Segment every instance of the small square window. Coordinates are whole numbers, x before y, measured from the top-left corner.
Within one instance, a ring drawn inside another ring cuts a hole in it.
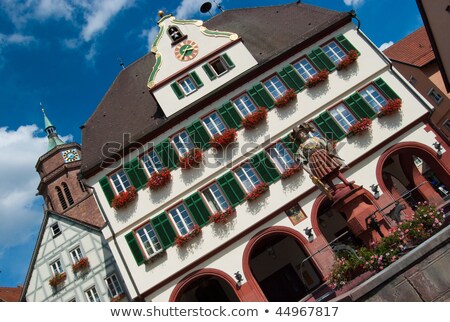
[[[246,193],[249,193],[253,191],[257,185],[261,184],[262,182],[258,176],[254,168],[248,163],[244,163],[241,167],[238,168],[234,171],[239,181],[244,188]]]
[[[317,71],[312,65],[306,58],[304,58],[299,61],[293,65],[302,78],[306,81],[313,76],[317,75]]]
[[[158,155],[157,154],[154,150],[151,150],[151,151],[144,155],[141,159],[149,176],[151,176],[154,172],[158,172],[163,169],[163,166]]]
[[[443,99],[443,97],[433,88],[428,92],[428,96],[429,96],[438,104],[440,104]]]
[[[229,204],[226,198],[216,182],[212,184],[202,191],[202,193],[206,200],[208,205],[210,208],[213,214],[225,211],[228,207],[229,209]]]
[[[278,142],[266,151],[280,173],[284,173],[287,169],[293,167],[296,163],[291,155],[281,142]]]
[[[131,186],[130,182],[124,170],[122,169],[115,173],[110,176],[110,178],[112,181],[115,188],[117,194],[118,193],[123,192],[130,188]]]
[[[219,116],[218,112],[213,112],[207,116],[202,119],[202,120],[208,131],[211,136],[213,137],[217,135],[223,134],[227,128]]]
[[[140,243],[146,251],[149,258],[155,255],[163,250],[160,242],[151,224],[149,223],[148,223],[136,230],[136,234],[139,239]]]
[[[50,264],[50,266],[53,276],[55,276],[63,273],[64,271],[62,264],[60,260],[61,259],[58,259],[56,260]]]
[[[172,137],[172,141],[174,144],[180,156],[184,155],[195,148],[195,146],[187,132],[185,130],[181,132]]]
[[[211,64],[210,65],[214,71],[217,75],[218,76],[220,76],[228,71],[228,69],[226,66],[226,65],[221,58],[218,58],[209,63]]]
[[[450,120],[446,120],[444,123],[444,126],[446,130],[450,132]]]
[[[287,89],[279,77],[275,75],[269,79],[265,81],[264,80],[264,85],[266,88],[270,93],[274,99],[277,99],[281,97]]]
[[[335,41],[332,41],[322,47],[323,50],[330,60],[337,66],[346,55],[346,54],[341,48]]]
[[[381,94],[373,85],[369,85],[369,86],[360,91],[359,92],[359,93],[368,104],[378,113],[380,109],[387,105],[387,101],[386,100]]]
[[[182,203],[177,206],[169,210],[168,212],[170,216],[175,224],[176,229],[179,235],[182,236],[187,235],[188,233],[194,229],[195,225],[184,204],[185,203]]]
[[[96,290],[95,286],[85,291],[85,293],[86,297],[89,302],[101,302],[100,298]]]
[[[356,119],[346,107],[345,105],[341,103],[329,111],[332,116],[347,133],[349,129],[355,122],[356,124],[357,120]]]
[[[410,84],[414,86],[416,84],[417,80],[414,76],[410,75],[409,79],[408,80]]]
[[[52,225],[51,228],[53,238],[55,238],[60,235],[61,235],[61,231],[58,223],[56,223]]]
[[[107,285],[110,297],[113,298],[123,293],[120,283],[116,275],[114,274],[105,279],[106,285]]]
[[[80,261],[83,257],[80,247],[77,247],[71,251],[70,252],[71,257],[73,264],[74,264]]]
[[[189,76],[186,77],[178,82],[183,91],[185,95],[188,95],[192,93],[197,90],[197,88],[193,79]]]
[[[312,138],[312,137],[323,138],[322,134],[321,133],[318,129],[316,125],[312,121],[308,123],[314,130],[315,131],[312,131],[308,132],[308,136]]]
[[[251,114],[256,111],[257,107],[256,106],[250,98],[248,94],[244,94],[233,100],[233,103],[237,108],[242,117],[246,117],[247,115]]]

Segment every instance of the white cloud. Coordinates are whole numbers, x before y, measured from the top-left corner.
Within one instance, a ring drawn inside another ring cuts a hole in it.
[[[94,43],[90,48],[88,52],[85,56],[85,59],[89,62],[93,64],[95,63],[95,61],[94,59],[97,53],[96,49],[96,45]]]
[[[180,5],[176,8],[174,16],[180,19],[193,18],[191,17],[197,14],[198,14],[201,6],[206,1],[202,0],[183,0]],[[214,14],[217,10],[217,6],[213,4],[213,6],[210,13]],[[223,1],[220,0],[215,3],[219,4]],[[349,0],[344,0],[347,1]]]
[[[380,51],[384,51],[385,50],[394,44],[394,42],[392,41],[388,41],[390,42],[386,42],[382,44],[379,48]]]
[[[360,6],[364,3],[364,0],[344,0],[344,2],[347,6],[351,6],[355,7]]]
[[[34,12],[36,18],[45,19],[52,17],[57,19],[62,18],[69,20],[71,19],[74,8],[68,1],[64,0],[39,0],[35,7]]]
[[[17,130],[10,130],[5,127],[0,127],[0,172],[2,180],[0,180],[0,253],[4,252],[7,248],[29,242],[32,235],[36,235],[43,216],[40,206],[43,202],[43,198],[35,196],[37,186],[39,182],[39,177],[34,168],[38,158],[47,151],[47,138],[44,136],[39,137],[36,135],[43,132],[35,125],[20,126]],[[72,140],[71,135],[61,139],[68,140]]]
[[[147,29],[142,32],[141,36],[146,38],[148,51],[151,51],[152,45],[159,31],[159,27],[155,26],[148,30]]]
[[[25,35],[18,33],[16,33],[8,35],[1,33],[0,34],[0,47],[3,47],[7,45],[27,45],[35,41],[37,40],[32,36]]]

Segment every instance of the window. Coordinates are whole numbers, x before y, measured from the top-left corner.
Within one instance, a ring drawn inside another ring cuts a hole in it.
[[[163,166],[157,154],[154,150],[152,150],[146,154],[142,157],[142,162],[143,162],[148,174],[151,176],[155,171],[158,172],[163,168]]]
[[[149,257],[150,257],[162,250],[162,248],[157,236],[153,228],[150,223],[147,223],[146,225],[140,228],[136,231],[137,236],[138,236],[141,243],[141,244],[146,251]]]
[[[72,261],[74,264],[81,260],[83,257],[80,247],[77,247],[70,252],[70,253]]]
[[[51,263],[50,267],[53,275],[55,276],[63,273],[64,272],[63,267],[61,263],[60,259],[58,259]]]
[[[313,127],[314,129],[314,131],[313,132],[309,132],[308,135],[308,136],[312,138],[312,137],[323,138],[322,134],[321,133],[317,127],[313,122],[309,122],[309,125]]]
[[[196,87],[193,79],[189,76],[188,76],[180,81],[179,80],[179,85],[180,85],[185,95],[188,95],[197,90],[197,87]]]
[[[420,158],[416,156],[413,156],[413,158],[414,162],[417,167],[421,166],[423,164],[423,160]]]
[[[444,123],[444,127],[445,127],[447,131],[450,131],[450,120],[446,120]]]
[[[86,297],[89,302],[101,302],[101,301],[97,292],[95,286],[85,291],[85,293]]]
[[[51,226],[51,230],[52,232],[53,238],[55,238],[60,235],[61,235],[61,231],[58,223],[56,223]]]
[[[55,189],[56,189],[57,195],[59,199],[63,210],[68,208],[66,207],[68,207],[62,191],[61,188],[57,186]]]
[[[84,184],[81,179],[78,179],[79,185],[82,192],[86,192],[86,188]]]
[[[235,170],[235,173],[247,193],[251,192],[257,185],[262,183],[258,176],[257,176],[256,172],[250,164],[246,163],[243,164],[243,165]]]
[[[173,137],[172,140],[180,156],[182,156],[191,150],[195,148],[194,144],[192,143],[191,139],[188,134],[187,131],[183,131]]]
[[[433,88],[432,87],[428,93],[429,98],[430,96],[438,105],[443,99],[443,97]]]
[[[304,58],[299,61],[293,65],[294,67],[304,80],[306,81],[311,77],[317,74],[317,71],[312,65],[306,58]]]
[[[228,69],[222,59],[220,57],[214,60],[215,61],[210,62],[210,65],[214,71],[217,75],[218,76],[220,76],[228,71]]]
[[[277,99],[282,96],[285,91],[287,90],[286,88],[278,76],[273,76],[273,77],[269,79],[264,82],[264,85],[270,93],[275,99]]]
[[[378,113],[382,107],[386,106],[387,102],[385,98],[381,95],[379,91],[375,89],[376,88],[372,85],[371,85],[360,91],[359,92],[359,93],[370,106]]]
[[[178,234],[182,236],[187,234],[192,230],[194,229],[194,223],[189,215],[185,206],[183,203],[182,203],[168,211],[175,224]]]
[[[348,130],[352,124],[356,123],[356,119],[349,111],[345,106],[345,105],[342,103],[330,110],[330,113],[333,117],[341,126],[347,133],[349,131]]]
[[[174,26],[170,26],[167,31],[169,35],[172,40],[172,42],[174,42],[178,40],[183,37],[183,35],[179,29],[178,27]]]
[[[414,86],[416,84],[417,80],[413,75],[410,75],[409,79],[408,80],[410,84]]]
[[[296,163],[291,155],[283,145],[282,143],[278,142],[273,146],[269,148],[267,152],[281,174],[282,173],[287,169],[290,168],[294,165],[296,164]]]
[[[330,58],[335,65],[338,65],[341,60],[346,56],[345,52],[339,47],[335,41],[331,41],[331,42],[323,46],[322,48],[327,56]]]
[[[218,212],[225,211],[228,207],[229,209],[229,205],[224,195],[220,189],[217,183],[213,183],[202,192],[213,214],[217,213]]]
[[[77,302],[75,297],[71,299],[67,302]]]
[[[110,297],[113,298],[123,293],[121,286],[117,277],[115,274],[113,274],[105,279],[106,285],[107,285]]]
[[[209,133],[212,137],[216,136],[216,135],[224,133],[226,129],[226,127],[219,116],[217,112],[214,112],[203,119],[203,123],[204,123]]]
[[[64,192],[64,193],[69,204],[69,205],[73,205],[74,203],[71,193],[68,186],[67,185],[67,184],[63,182],[62,185]]]
[[[130,188],[132,186],[131,185],[128,178],[123,169],[122,169],[110,176],[117,193],[123,192]]]
[[[242,117],[246,117],[248,115],[253,113],[257,108],[250,98],[247,94],[244,94],[239,97],[233,101],[233,103],[237,108]]]

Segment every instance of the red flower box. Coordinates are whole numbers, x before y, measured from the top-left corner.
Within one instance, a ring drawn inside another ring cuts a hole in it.
[[[337,66],[337,70],[340,70],[345,69],[349,66],[353,64],[358,58],[358,53],[356,50],[352,50],[348,52],[347,56],[342,59]]]
[[[349,128],[349,133],[354,134],[360,134],[371,129],[372,124],[372,120],[368,118],[362,118],[354,124]]]
[[[235,214],[235,209],[230,207],[225,210],[226,211],[221,211],[216,213],[211,216],[210,215],[209,221],[212,223],[221,223],[223,224],[228,222],[230,217]]]
[[[314,87],[320,83],[326,81],[328,78],[329,74],[328,70],[324,69],[308,79],[305,85],[307,88],[311,88]]]
[[[245,129],[251,129],[256,128],[257,125],[267,118],[267,109],[264,107],[259,107],[256,111],[251,114],[247,116],[242,120],[242,124]]]
[[[49,285],[53,287],[57,287],[57,286],[65,281],[67,276],[65,272],[64,272],[60,274],[56,274],[54,277],[49,280]]]
[[[392,100],[389,100],[387,104],[387,105],[380,109],[378,116],[379,117],[392,114],[401,110],[402,104],[402,100],[400,99],[396,99]]]
[[[178,236],[176,237],[175,242],[178,247],[180,247],[184,245],[189,241],[201,234],[201,229],[199,226],[195,226],[194,229],[187,234],[183,236]]]
[[[291,101],[297,98],[297,96],[293,89],[289,89],[285,91],[282,96],[275,101],[275,103],[274,103],[277,108],[280,108],[285,106]]]
[[[72,265],[72,269],[74,273],[80,271],[88,269],[90,265],[87,257],[83,257],[85,258],[82,258],[77,262]]]
[[[291,177],[293,175],[301,170],[301,169],[300,165],[297,164],[293,166],[289,168],[288,168],[281,174],[281,178],[284,179]]]
[[[261,195],[268,190],[269,190],[269,185],[266,183],[260,183],[250,192],[246,195],[245,199],[248,201],[252,201],[256,199]]]
[[[222,134],[217,135],[212,138],[210,142],[211,146],[217,149],[219,149],[225,147],[229,144],[236,141],[237,133],[236,129],[232,128],[227,130]]]
[[[111,298],[110,302],[118,302],[126,296],[123,292],[122,294],[120,294],[112,298]]]
[[[201,163],[203,159],[203,152],[200,148],[196,148],[188,152],[183,156],[179,158],[180,162],[180,167],[183,169],[189,169]]]
[[[154,171],[148,181],[147,186],[150,190],[156,190],[164,186],[170,182],[171,182],[172,178],[171,172],[166,168],[165,168],[158,172]]]
[[[113,208],[118,209],[125,208],[130,203],[135,200],[137,196],[137,192],[135,188],[131,186],[127,191],[119,193],[113,200],[112,203]]]

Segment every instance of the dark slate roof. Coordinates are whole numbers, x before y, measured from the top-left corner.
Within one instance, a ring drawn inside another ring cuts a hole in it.
[[[120,72],[116,79],[105,95],[95,111],[82,128],[82,145],[83,149],[82,172],[88,176],[95,170],[108,155],[108,147],[117,149],[123,141],[124,133],[129,134],[129,139],[122,148],[126,147],[129,142],[137,141],[144,136],[152,132],[171,119],[161,119],[162,112],[147,87],[147,81],[154,63],[154,55],[150,53],[144,56]],[[242,38],[245,45],[260,65],[276,57],[293,46],[303,42],[334,24],[350,17],[349,13],[338,12],[306,4],[291,3],[275,6],[227,10],[210,19],[204,24],[208,29],[234,32]]]

